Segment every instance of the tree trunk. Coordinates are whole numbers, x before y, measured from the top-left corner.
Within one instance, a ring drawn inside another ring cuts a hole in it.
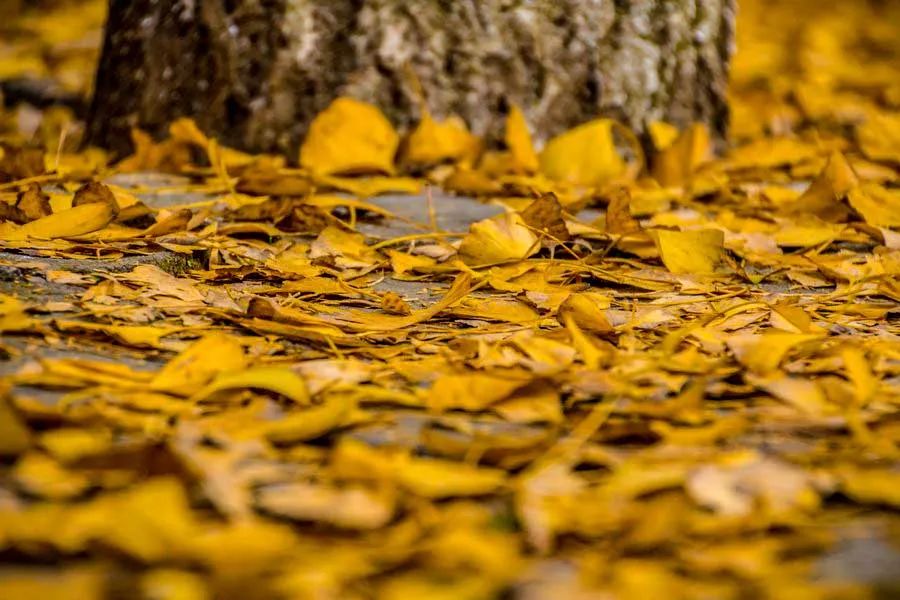
[[[192,116],[203,130],[232,146],[253,151],[283,151],[293,157],[312,118],[338,95],[348,95],[378,104],[400,128],[414,123],[420,115],[420,88],[436,118],[458,113],[477,134],[495,138],[509,103],[521,105],[539,141],[596,116],[612,116],[641,132],[649,121],[663,120],[683,126],[693,121],[705,122],[717,136],[727,127],[726,85],[728,63],[732,49],[735,0],[112,0],[89,124],[89,142],[123,152],[129,148],[129,129],[135,125],[160,136],[175,117]]]

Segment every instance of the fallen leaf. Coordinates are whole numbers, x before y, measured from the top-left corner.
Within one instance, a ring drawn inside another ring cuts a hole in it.
[[[301,166],[317,174],[327,175],[357,173],[394,173],[394,158],[399,142],[399,137],[390,123],[375,106],[351,98],[343,97],[337,99],[310,124],[309,132],[301,148],[299,161]]]
[[[487,265],[525,259],[539,250],[538,237],[526,226],[522,217],[515,213],[505,213],[500,216],[483,220],[472,224],[468,234],[459,246],[459,255],[467,265]]]
[[[245,370],[228,372],[221,372],[206,386],[191,397],[192,402],[200,402],[208,399],[219,392],[238,389],[259,389],[271,391],[286,397],[302,407],[309,404],[310,400],[305,381],[301,376],[289,369],[277,367],[256,367]],[[208,376],[204,372],[203,377]]]
[[[617,152],[613,137],[614,120],[599,119],[575,128],[550,140],[540,155],[540,164],[542,173],[552,180],[581,186],[598,186],[606,184],[625,174],[626,164]]]
[[[653,230],[651,233],[659,251],[661,259],[668,270],[675,274],[709,275],[718,272],[722,260],[724,241],[724,234],[718,230],[676,231],[666,230]]]

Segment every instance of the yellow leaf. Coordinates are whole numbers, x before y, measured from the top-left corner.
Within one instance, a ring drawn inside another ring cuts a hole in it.
[[[390,177],[382,176],[354,177],[317,176],[315,180],[318,184],[355,195],[359,198],[368,198],[390,193],[399,194],[415,195],[421,192],[422,184],[419,180],[408,177]],[[344,203],[348,206],[353,205]]]
[[[6,390],[0,389],[0,456],[6,457],[19,455],[31,446],[31,435],[29,430],[22,421],[18,414],[9,403],[6,396]]]
[[[9,567],[0,572],[0,587],[3,591],[4,598],[11,600],[37,599],[46,600],[70,600],[74,598],[81,600],[101,600],[107,597],[107,574],[101,565],[88,562],[85,566],[65,567],[58,565],[43,567],[32,565],[17,568]],[[2,63],[0,63],[0,72],[2,72]]]
[[[537,236],[524,224],[521,216],[515,213],[506,213],[471,224],[469,232],[463,239],[459,248],[459,255],[467,265],[485,265],[524,259],[534,254],[540,249]]]
[[[847,375],[854,386],[857,405],[863,408],[874,398],[879,386],[879,381],[873,373],[865,354],[861,349],[854,347],[843,348],[841,355]]]
[[[787,247],[809,247],[818,245],[832,240],[841,234],[846,229],[845,225],[827,223],[812,215],[805,215],[801,221],[785,224],[775,232],[774,237],[777,245]]]
[[[900,474],[893,468],[881,469],[871,468],[867,469],[851,466],[845,466],[838,471],[841,490],[852,499],[862,503],[887,506],[900,509]]]
[[[558,312],[558,319],[564,326],[567,319],[571,319],[579,329],[589,332],[599,334],[612,332],[613,328],[606,315],[606,311],[610,306],[609,298],[597,292],[572,293],[560,306]]]
[[[262,426],[263,435],[270,441],[277,444],[290,444],[315,439],[343,425],[356,406],[355,398],[350,394],[337,392],[328,395],[324,403],[299,411],[289,413],[272,422]]]
[[[709,275],[716,272],[721,262],[724,243],[724,233],[719,230],[676,231],[666,230],[655,230],[651,232],[658,248],[662,261],[669,271],[675,274]]]
[[[137,559],[147,562],[166,560],[193,555],[192,545],[199,528],[188,502],[182,484],[174,478],[158,478],[149,480],[114,496],[99,499],[89,517],[96,520],[97,537],[111,547]],[[114,514],[123,518],[110,518]]]
[[[766,378],[747,374],[747,381],[764,390],[779,400],[788,405],[807,415],[817,417],[827,416],[837,412],[836,407],[830,404],[821,386],[815,381],[797,377],[785,376]]]
[[[360,311],[345,311],[334,316],[345,327],[365,332],[386,331],[392,331],[408,327],[428,320],[450,307],[458,303],[471,291],[472,277],[465,272],[456,277],[450,288],[440,301],[424,309],[412,311],[410,315],[403,316],[395,315],[385,315]]]
[[[858,178],[845,157],[839,152],[834,152],[819,175],[805,192],[793,203],[786,206],[788,214],[803,215],[811,214],[825,221],[832,222],[845,222],[849,213],[842,201],[852,189],[858,185]]]
[[[57,329],[64,332],[77,331],[101,332],[119,340],[127,345],[138,347],[148,347],[157,348],[161,347],[161,338],[181,330],[182,328],[178,327],[130,325],[106,325],[82,321],[57,320],[53,322]]]
[[[499,401],[509,397],[516,390],[528,384],[529,379],[518,376],[505,377],[502,373],[493,374],[487,373],[455,374],[445,375],[437,379],[428,393],[428,403],[431,408],[439,412],[454,408],[472,411],[484,410]]]
[[[481,140],[469,132],[464,121],[454,116],[440,122],[435,120],[426,112],[417,126],[408,137],[404,154],[404,162],[417,167],[433,166],[446,162],[463,162],[471,165],[480,153]]]
[[[865,184],[849,192],[848,199],[850,206],[870,225],[877,227],[900,227],[900,190],[894,189],[888,189],[876,184]]]
[[[409,458],[399,461],[395,468],[397,482],[416,495],[434,499],[439,498],[485,495],[497,491],[506,481],[506,472],[498,469],[483,468],[445,460],[425,458]]]
[[[776,137],[760,139],[734,149],[729,152],[728,163],[731,168],[737,169],[760,168],[770,168],[801,163],[815,159],[819,153],[818,148],[812,144],[788,137]]]
[[[0,241],[22,241],[30,238],[49,239],[75,237],[96,231],[103,228],[111,222],[115,216],[115,209],[112,204],[104,203],[90,203],[64,210],[33,221],[18,228],[0,233]]]
[[[482,468],[442,459],[411,457],[404,451],[377,449],[351,438],[342,438],[333,451],[331,466],[334,473],[343,478],[376,481],[393,481],[417,495],[433,499],[461,496],[475,496],[489,494],[501,488],[506,480],[506,472],[498,469]]]
[[[607,207],[605,220],[606,224],[606,231],[611,234],[633,234],[642,231],[642,227],[638,221],[633,217],[632,210],[632,198],[628,190],[624,189],[615,191],[611,196]]]
[[[391,124],[377,107],[351,98],[342,97],[337,99],[311,122],[308,134],[300,150],[300,165],[316,174],[325,175],[367,173],[383,173],[392,174],[394,170],[394,159],[400,138]]]
[[[546,382],[536,382],[517,391],[512,396],[493,405],[492,411],[509,421],[519,423],[547,423],[558,424],[564,421],[559,391]]]
[[[545,376],[550,376],[558,374],[566,370],[574,361],[576,357],[576,350],[571,346],[562,342],[556,341],[545,336],[535,335],[530,332],[522,332],[512,337],[510,343],[526,356],[519,361],[521,365],[538,375]]]
[[[738,334],[730,336],[727,340],[728,346],[740,363],[755,373],[764,374],[774,371],[791,350],[798,346],[821,338],[822,335],[779,332],[773,331],[760,334]]]
[[[616,150],[612,132],[615,122],[607,119],[599,119],[577,127],[550,140],[540,155],[541,172],[554,181],[583,186],[600,186],[606,184],[623,175],[626,170],[626,164]]]
[[[113,444],[112,433],[105,429],[86,429],[65,427],[47,431],[41,434],[39,439],[38,444],[54,458],[65,464],[75,462],[86,457],[102,454],[110,449]]]
[[[505,143],[511,157],[513,166],[516,172],[528,174],[536,172],[540,167],[540,160],[534,148],[532,139],[524,113],[517,105],[513,104],[506,119]]]
[[[302,406],[308,405],[310,400],[305,381],[302,377],[290,369],[279,367],[257,367],[243,371],[228,373],[222,373],[208,385],[194,395],[191,400],[195,402],[202,402],[220,391],[239,389],[261,389],[274,392],[282,395]]]
[[[888,161],[900,164],[900,114],[884,112],[875,112],[870,114],[865,122],[857,127],[857,133],[860,145],[867,157],[873,160]]]
[[[370,267],[379,262],[382,258],[377,252],[365,244],[365,236],[333,226],[329,226],[311,243],[309,257],[313,259],[328,259],[337,267],[344,269],[353,269]]]
[[[12,476],[17,486],[28,494],[50,500],[58,501],[74,499],[86,492],[92,483],[87,477],[79,472],[67,470],[53,459],[41,453],[34,452],[25,455],[17,463],[12,472]]]
[[[664,148],[658,148],[658,152],[653,161],[653,176],[662,186],[677,186],[682,185],[689,181],[695,170],[711,154],[711,145],[709,133],[705,126],[701,124],[694,124],[683,132],[674,140]]]
[[[665,150],[671,146],[678,138],[680,133],[677,127],[669,123],[662,121],[653,121],[648,124],[647,131],[656,150],[661,151]]]
[[[219,333],[214,333],[203,337],[165,365],[150,383],[151,389],[171,393],[182,396],[190,396],[198,391],[219,373],[232,373],[242,371],[246,365],[242,347],[234,337]]]
[[[470,298],[463,300],[460,304],[449,311],[451,315],[467,318],[474,318],[515,323],[537,322],[541,315],[527,304],[515,299],[474,299]]]

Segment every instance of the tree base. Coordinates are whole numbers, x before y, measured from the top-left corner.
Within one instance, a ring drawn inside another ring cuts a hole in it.
[[[733,44],[734,0],[538,0],[530,2],[503,0],[458,1],[402,0],[111,0],[106,37],[89,119],[88,142],[126,153],[129,147],[129,129],[137,126],[161,136],[172,119],[191,116],[203,130],[229,145],[251,151],[296,152],[312,118],[340,94],[378,104],[395,124],[405,128],[419,119],[422,91],[430,111],[437,117],[458,114],[481,136],[496,137],[510,102],[522,107],[539,141],[597,116],[615,117],[640,133],[650,121],[663,120],[682,126],[694,121],[706,123],[714,135],[722,135],[727,125],[727,69]]]

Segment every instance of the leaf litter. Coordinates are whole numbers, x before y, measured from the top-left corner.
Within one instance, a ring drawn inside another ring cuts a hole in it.
[[[77,151],[80,124],[62,109],[11,108],[0,113],[0,266],[15,278],[0,288],[3,376],[0,388],[0,586],[4,597],[301,598],[745,598],[871,598],[898,593],[896,569],[870,575],[836,567],[851,538],[867,541],[866,561],[898,561],[900,357],[897,315],[900,289],[900,98],[895,6],[851,3],[793,18],[812,3],[743,2],[731,97],[734,127],[726,148],[715,148],[705,127],[651,123],[645,145],[615,121],[598,118],[535,148],[522,108],[511,106],[502,147],[488,147],[458,119],[437,120],[426,111],[415,130],[400,133],[374,106],[342,97],[316,119],[297,157],[254,156],[221,146],[183,118],[163,141],[134,130],[135,154],[115,163],[97,149]],[[72,14],[61,9],[23,19],[15,42],[0,42],[0,73],[51,76],[84,93],[93,56],[71,51]],[[477,205],[436,190],[477,198],[490,212],[464,227],[442,227],[445,216]],[[378,196],[415,193],[424,219],[411,218]],[[86,32],[99,28],[102,2],[90,2],[77,21]]]

